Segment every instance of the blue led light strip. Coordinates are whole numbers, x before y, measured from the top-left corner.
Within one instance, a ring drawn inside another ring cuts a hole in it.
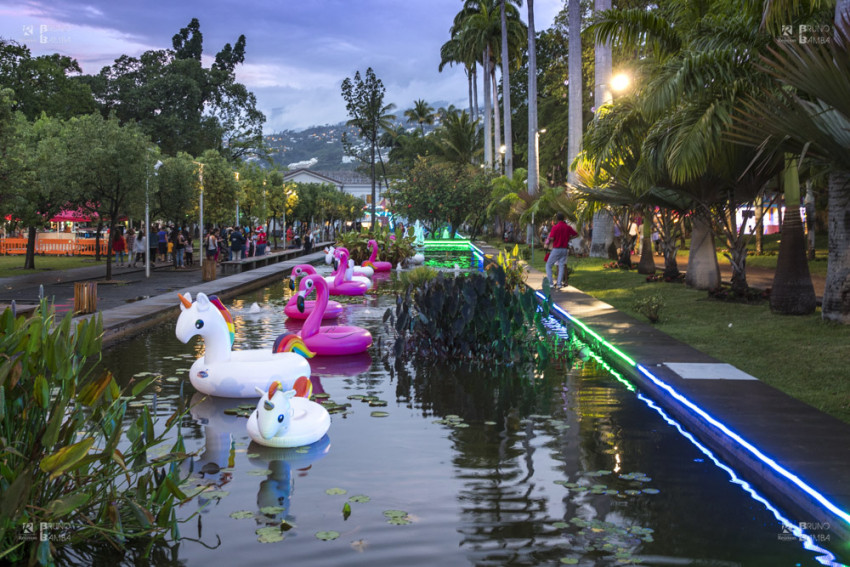
[[[796,537],[802,541],[805,549],[824,554],[816,559],[819,563],[833,567],[842,567],[843,564],[835,562],[835,556],[828,551],[816,545],[813,538],[807,534],[798,526],[786,518],[767,500],[763,497],[747,482],[739,477],[734,470],[721,461],[707,448],[698,441],[693,435],[688,432],[676,421],[668,416],[665,411],[651,400],[642,394],[638,394],[637,398],[659,414],[665,422],[677,429],[680,434],[687,439],[699,450],[704,454],[719,468],[727,472],[733,484],[737,484],[755,500],[761,503],[785,527]]]
[[[589,334],[645,376],[657,386],[665,391],[674,399],[694,412],[715,427],[781,476],[785,478],[810,496],[822,506],[850,525],[850,515],[841,509],[797,476],[766,455],[757,448],[677,391],[673,387],[661,380],[588,327],[582,322],[557,305],[553,305],[554,310]],[[541,291],[536,291],[537,296],[542,300],[547,300]]]

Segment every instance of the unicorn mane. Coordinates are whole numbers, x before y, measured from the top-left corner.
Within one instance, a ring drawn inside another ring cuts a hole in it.
[[[210,303],[217,307],[225,321],[230,338],[231,348],[235,341],[235,328],[232,317],[229,311],[217,296],[209,296]]]

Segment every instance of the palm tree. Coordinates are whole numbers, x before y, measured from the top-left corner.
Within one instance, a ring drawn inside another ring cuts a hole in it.
[[[472,164],[479,158],[483,147],[483,142],[480,129],[476,120],[472,120],[468,113],[462,111],[447,114],[442,124],[435,132],[436,143],[435,154],[435,159],[461,164]]]
[[[850,294],[846,294],[846,283],[850,277],[850,260],[845,252],[850,246],[850,228],[844,220],[850,213],[850,156],[847,151],[850,141],[850,36],[846,26],[846,18],[850,17],[850,2],[840,1],[835,6],[835,39],[827,44],[808,44],[780,43],[761,61],[767,72],[793,91],[765,89],[756,103],[755,97],[744,103],[743,126],[734,131],[737,138],[761,147],[766,155],[787,151],[828,167],[829,251],[826,282],[822,304],[822,318],[850,324]]]
[[[459,36],[459,31],[456,25],[453,25],[450,31],[452,38],[441,46],[441,61],[437,71],[442,72],[445,66],[457,63],[464,65],[464,69],[468,82],[469,112],[474,120],[477,116],[478,105],[477,92],[477,55],[470,51]]]
[[[404,111],[404,114],[408,121],[414,123],[418,123],[420,128],[420,133],[424,136],[424,124],[432,125],[434,124],[435,118],[434,108],[431,106],[423,99],[414,100],[414,106],[411,108]]]

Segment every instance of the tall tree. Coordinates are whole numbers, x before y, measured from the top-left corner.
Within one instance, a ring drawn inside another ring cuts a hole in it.
[[[88,82],[104,116],[114,112],[122,122],[137,121],[165,155],[176,155],[180,150],[197,156],[209,149],[215,149],[232,161],[250,154],[262,153],[262,126],[266,118],[256,107],[256,98],[246,87],[236,81],[235,69],[245,61],[246,37],[240,36],[234,45],[228,43],[217,53],[211,66],[207,69],[202,62],[203,38],[197,18],[172,38],[172,49],[147,51],[137,58],[121,55],[111,66],[103,68],[98,75],[83,78]]]
[[[154,178],[150,179],[151,184],[156,179],[157,187],[153,201],[155,205],[153,211],[155,218],[169,219],[178,226],[184,225],[189,219],[189,215],[195,210],[198,179],[196,168],[191,155],[182,152],[173,157],[164,157],[162,165]]]
[[[145,183],[149,141],[137,124],[120,125],[116,118],[104,119],[97,114],[70,119],[62,130],[62,142],[66,148],[65,173],[69,184],[75,191],[82,205],[98,215],[109,227],[109,238],[107,248],[106,280],[110,280],[112,276],[112,244],[119,217],[144,200],[144,191],[140,190]]]
[[[204,207],[204,224],[224,224],[229,225],[233,219],[240,188],[230,164],[225,157],[215,150],[207,150],[199,158],[200,165],[197,170],[199,182],[198,187],[199,191],[203,191]],[[199,194],[194,202],[199,203]]]
[[[361,78],[360,71],[355,72],[353,79],[347,77],[343,82],[341,87],[343,99],[346,103],[346,110],[351,118],[347,123],[357,129],[359,137],[367,142],[369,146],[369,161],[371,184],[371,223],[374,228],[376,221],[376,179],[375,164],[376,150],[381,129],[381,121],[392,116],[386,114],[387,108],[383,103],[385,91],[382,81],[378,79],[371,67],[366,69],[365,78]]]

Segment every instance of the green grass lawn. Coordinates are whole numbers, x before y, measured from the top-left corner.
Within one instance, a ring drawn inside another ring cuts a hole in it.
[[[35,256],[35,270],[24,270],[23,268],[25,259],[23,255],[12,255],[10,256],[0,256],[0,277],[11,277],[53,270],[58,270],[75,268],[98,265],[105,266],[105,259],[98,263],[95,262],[93,257],[81,256]]]
[[[790,395],[840,419],[850,423],[850,365],[846,364],[850,327],[823,321],[819,310],[813,315],[802,317],[782,316],[771,313],[768,304],[754,305],[721,302],[709,299],[706,292],[690,289],[682,284],[646,282],[646,276],[630,271],[603,268],[606,259],[570,257],[569,262],[575,269],[569,280],[571,285],[646,323],[648,319],[634,309],[635,300],[654,294],[661,295],[664,305],[657,329],[720,360],[731,364]],[[537,249],[532,267],[545,272],[542,252]],[[754,256],[769,266],[775,267],[776,256]]]

